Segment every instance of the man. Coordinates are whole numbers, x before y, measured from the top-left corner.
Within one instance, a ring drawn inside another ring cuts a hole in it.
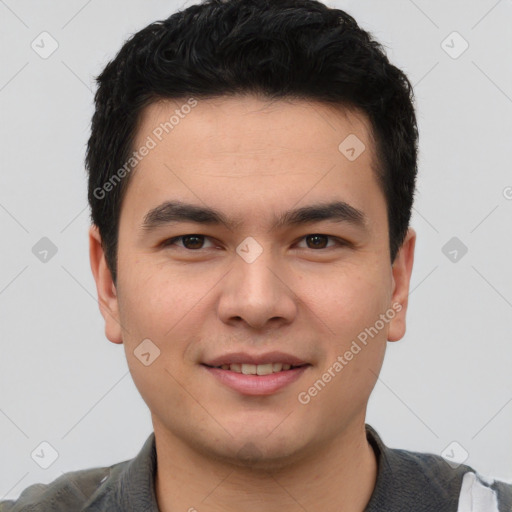
[[[403,338],[416,235],[409,226],[417,169],[417,130],[411,86],[405,75],[388,61],[382,49],[348,14],[311,0],[212,0],[190,7],[133,35],[100,76],[87,159],[91,211],[90,257],[107,339],[123,345],[133,379],[151,412],[154,430],[136,458],[108,467],[68,473],[47,486],[30,486],[16,502],[3,502],[0,511],[44,510],[119,511],[370,511],[512,511],[512,485],[488,480],[466,465],[451,467],[439,456],[387,448],[373,428],[365,424],[366,407],[383,361],[387,342]]]

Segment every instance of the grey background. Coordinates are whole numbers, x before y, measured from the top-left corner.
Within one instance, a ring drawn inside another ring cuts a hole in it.
[[[113,464],[135,456],[152,429],[150,414],[130,378],[122,347],[106,340],[88,259],[86,181],[83,160],[92,112],[93,80],[130,34],[192,2],[125,0],[66,0],[56,1],[0,0],[0,96],[1,122],[0,225],[3,246],[0,252],[0,498],[14,498],[31,483],[52,481],[66,471]],[[328,3],[346,10],[387,47],[390,60],[404,70],[415,86],[420,134],[420,175],[412,225],[418,233],[406,337],[398,343],[389,343],[383,371],[370,401],[368,419],[389,446],[441,454],[454,441],[469,454],[466,462],[485,475],[512,482],[512,269],[512,143],[512,30],[512,1],[357,0]],[[42,469],[30,456],[46,440],[59,454],[49,469]],[[30,46],[45,30],[58,42],[58,49],[45,60]],[[46,236],[58,250],[45,264],[33,254],[33,247]],[[466,255],[443,246],[454,236],[469,249]],[[456,30],[470,46],[459,56],[463,41],[452,33]]]

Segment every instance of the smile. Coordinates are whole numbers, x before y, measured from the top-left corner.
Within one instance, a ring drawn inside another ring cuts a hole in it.
[[[294,366],[290,364],[282,363],[248,364],[250,363],[233,363],[213,367],[219,369],[233,371],[231,372],[241,373],[245,375],[267,375],[300,367],[305,365],[300,365]]]
[[[260,396],[271,395],[288,386],[300,378],[303,373],[312,365],[304,364],[300,366],[291,366],[290,364],[282,363],[247,364],[241,363],[233,363],[231,364],[225,364],[218,367],[202,364],[201,366],[220,384],[243,395]]]

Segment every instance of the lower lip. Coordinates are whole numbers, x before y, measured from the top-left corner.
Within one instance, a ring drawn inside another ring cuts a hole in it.
[[[296,381],[310,365],[307,365],[262,376],[254,375],[247,375],[227,370],[202,365],[210,374],[227,386],[245,395],[270,395],[287,386]]]

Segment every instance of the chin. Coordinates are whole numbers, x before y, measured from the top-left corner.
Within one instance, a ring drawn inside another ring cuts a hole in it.
[[[266,472],[271,471],[277,471],[299,461],[305,455],[308,447],[300,445],[301,440],[291,434],[272,438],[268,436],[267,432],[272,430],[266,430],[263,432],[246,432],[228,438],[224,444],[211,445],[211,438],[208,448],[203,446],[203,450],[209,451],[212,457],[224,463],[242,468]]]

